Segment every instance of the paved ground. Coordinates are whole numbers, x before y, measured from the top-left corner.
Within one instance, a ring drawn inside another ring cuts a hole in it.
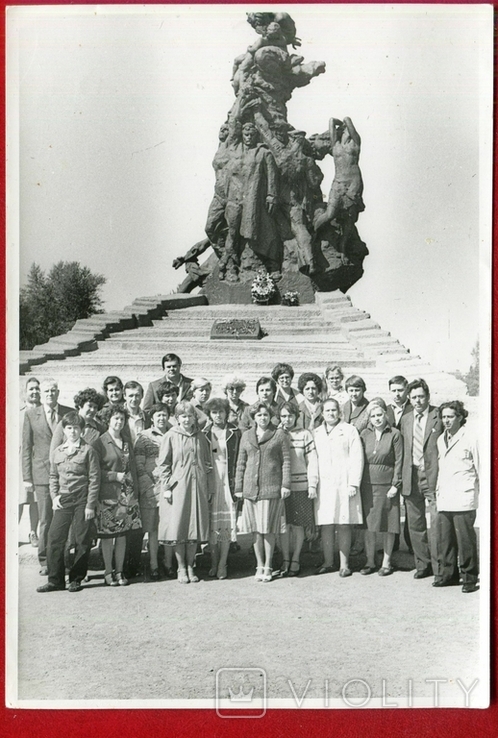
[[[34,549],[26,544],[20,546],[19,698],[28,700],[163,699],[214,699],[216,670],[226,667],[261,667],[267,672],[269,698],[293,699],[292,688],[299,698],[307,685],[306,697],[323,700],[326,689],[331,700],[340,697],[343,686],[351,679],[365,680],[374,697],[382,695],[382,679],[386,680],[386,695],[404,699],[411,679],[414,698],[433,699],[434,685],[429,679],[448,679],[440,688],[441,696],[463,706],[464,694],[454,681],[459,678],[468,687],[479,674],[479,594],[463,595],[460,587],[433,590],[430,579],[414,581],[412,557],[405,551],[397,552],[395,560],[399,568],[391,577],[361,576],[358,571],[365,558],[353,559],[354,576],[343,580],[335,573],[316,577],[311,574],[321,556],[309,553],[304,556],[303,575],[297,579],[277,579],[267,584],[255,582],[252,558],[245,538],[242,551],[232,556],[231,577],[225,581],[207,579],[208,556],[199,559],[200,584],[179,585],[174,579],[155,582],[137,581],[126,588],[105,588],[101,571],[90,571],[91,580],[80,593],[59,592],[42,595],[35,588],[45,580],[40,577]],[[367,687],[355,682],[348,690],[349,697],[364,695]],[[99,562],[94,552],[92,562]]]

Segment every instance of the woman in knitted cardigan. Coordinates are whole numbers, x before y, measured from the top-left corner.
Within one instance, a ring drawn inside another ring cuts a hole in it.
[[[254,549],[257,561],[256,581],[270,582],[272,578],[272,559],[276,535],[280,530],[283,511],[283,499],[289,496],[291,483],[290,462],[290,443],[287,435],[283,430],[274,428],[270,423],[270,412],[265,404],[259,403],[251,408],[251,415],[256,425],[242,435],[237,465],[235,489],[235,496],[244,498],[243,522],[241,527],[246,531],[255,533]]]

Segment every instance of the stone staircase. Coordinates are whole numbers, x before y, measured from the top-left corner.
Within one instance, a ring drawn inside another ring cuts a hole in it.
[[[255,383],[260,376],[269,374],[276,362],[287,362],[293,366],[297,377],[304,371],[314,371],[321,375],[328,364],[340,364],[346,377],[351,374],[359,374],[365,379],[368,397],[388,394],[387,380],[394,374],[402,374],[409,379],[422,375],[429,384],[434,402],[466,396],[466,386],[454,377],[434,369],[426,361],[414,356],[367,314],[353,306],[349,297],[336,293],[316,293],[316,303],[296,307],[244,305],[195,305],[181,309],[170,309],[171,299],[161,318],[150,319],[147,324],[96,337],[96,350],[79,355],[49,360],[28,370],[27,375],[33,374],[40,378],[49,376],[58,379],[61,391],[60,402],[70,405],[76,391],[88,386],[100,388],[106,375],[116,374],[125,381],[138,379],[144,386],[161,375],[161,357],[170,351],[182,357],[184,373],[190,377],[205,376],[213,382],[213,396],[219,396],[222,377],[228,373],[236,373],[247,381],[247,389],[243,397],[249,402],[255,398]],[[216,319],[258,319],[266,336],[260,340],[210,340],[211,325]]]

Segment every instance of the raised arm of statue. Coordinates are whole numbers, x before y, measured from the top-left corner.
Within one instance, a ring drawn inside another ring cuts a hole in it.
[[[353,124],[351,119],[349,117],[345,117],[343,122],[347,129],[352,140],[360,147],[361,145],[361,139]]]
[[[177,269],[184,264],[194,261],[209,248],[211,244],[208,238],[198,242],[192,247],[187,252],[184,256],[176,258],[171,265],[176,269]]]
[[[329,128],[330,142],[331,150],[330,148],[331,153],[336,142],[340,140],[341,137],[340,132],[343,126],[343,122],[339,119],[334,118],[330,118],[329,123]]]

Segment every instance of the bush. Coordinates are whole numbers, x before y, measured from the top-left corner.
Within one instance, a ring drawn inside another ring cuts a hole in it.
[[[83,267],[77,262],[68,262],[60,261],[52,267],[46,275],[36,263],[32,264],[28,277],[28,285],[20,290],[20,350],[30,350],[35,346],[45,343],[52,337],[68,332],[78,319],[90,317],[92,315],[103,312],[100,291],[107,279],[102,275],[92,273],[87,267]]]

